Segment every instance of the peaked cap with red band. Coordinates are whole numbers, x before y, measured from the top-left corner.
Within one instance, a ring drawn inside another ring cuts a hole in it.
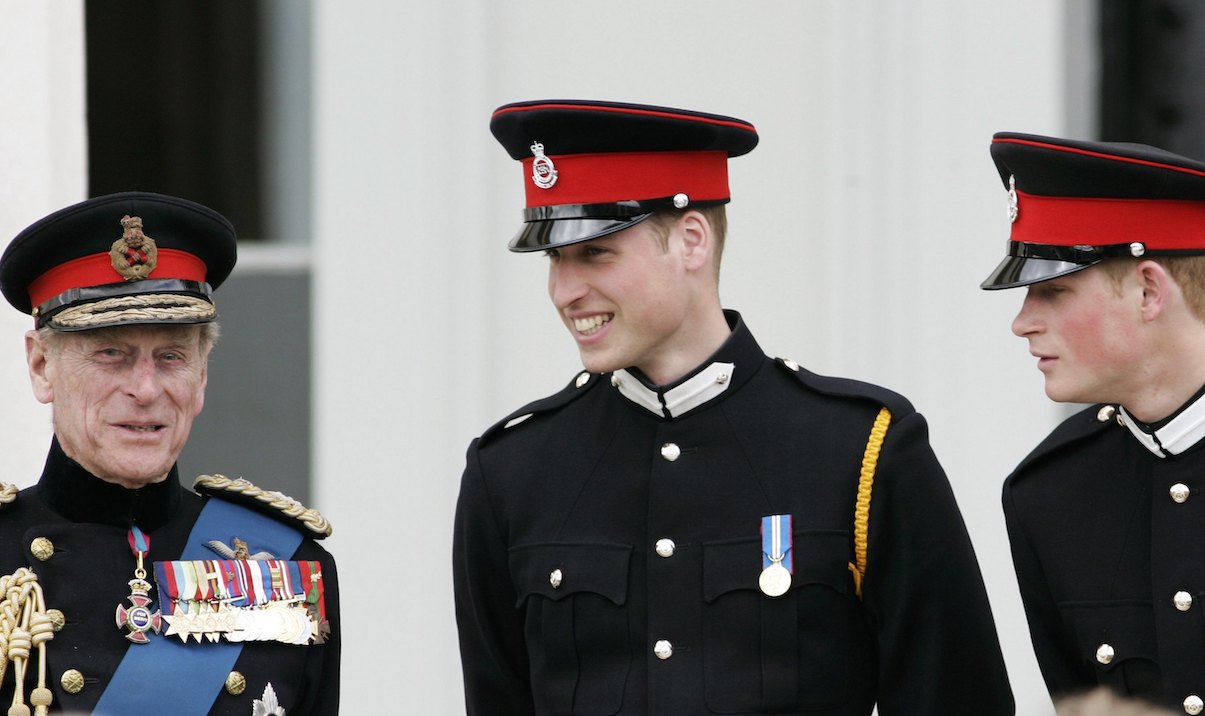
[[[990,151],[1009,196],[1011,234],[1006,257],[980,287],[986,289],[1002,289],[1028,285],[1081,270],[1110,257],[1205,254],[1205,163],[1142,144],[1090,142],[1014,133],[996,133]]]
[[[503,105],[492,114],[490,130],[514,160],[522,160],[526,200],[524,225],[510,242],[512,252],[538,251],[597,238],[630,227],[659,209],[708,207],[729,202],[727,159],[750,152],[759,141],[755,128],[747,122],[730,117],[656,106],[576,100],[543,100]]]
[[[236,261],[236,234],[230,222],[214,210],[181,198],[145,192],[128,192],[98,197],[61,209],[31,225],[14,238],[0,258],[0,290],[14,307],[35,317],[35,326],[71,332],[124,324],[205,323],[217,318],[211,293],[230,273]]]

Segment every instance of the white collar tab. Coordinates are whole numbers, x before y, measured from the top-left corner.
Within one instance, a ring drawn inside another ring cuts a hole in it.
[[[1139,442],[1156,456],[1165,457],[1181,454],[1194,446],[1205,437],[1205,396],[1199,396],[1164,425],[1156,430],[1149,432],[1122,407],[1125,425]]]
[[[687,380],[667,390],[654,389],[625,369],[614,371],[611,382],[625,398],[659,416],[669,418],[677,418],[723,394],[732,383],[735,363],[713,362]]]

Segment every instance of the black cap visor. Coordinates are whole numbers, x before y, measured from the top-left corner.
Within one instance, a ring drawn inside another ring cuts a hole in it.
[[[1025,286],[1072,273],[1089,267],[1100,262],[1099,258],[1089,263],[1078,263],[1053,259],[1013,256],[1007,256],[980,285],[981,289],[990,290],[1004,289]]]
[[[509,249],[513,252],[523,253],[541,251],[591,240],[612,234],[633,226],[651,216],[651,212],[627,218],[589,218],[527,221],[509,243]]]

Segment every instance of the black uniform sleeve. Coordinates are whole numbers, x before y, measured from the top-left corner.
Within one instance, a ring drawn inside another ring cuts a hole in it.
[[[475,440],[469,449],[456,509],[453,544],[453,560],[455,603],[468,716],[534,714],[521,614],[516,605],[516,597],[508,565],[507,541],[497,521],[477,456]]]
[[[322,563],[323,597],[331,632],[322,647],[310,647],[311,655],[306,667],[311,683],[317,685],[311,702],[299,711],[300,714],[337,714],[339,709],[340,686],[341,638],[342,632],[338,583],[335,561],[331,555],[323,551]]]
[[[921,415],[912,412],[892,422],[880,454],[870,509],[869,545],[863,595],[867,612],[878,642],[880,679],[878,710],[880,715],[923,714],[930,716],[976,714],[1014,714],[1015,707],[982,577],[964,522],[947,479],[928,442],[927,424]]]
[[[1003,507],[1018,584],[1029,626],[1032,644],[1050,695],[1055,696],[1095,686],[1096,680],[1093,670],[1079,655],[1073,635],[1068,631],[1062,619],[1057,605],[1051,597],[1042,566],[1026,532],[1023,519],[1015,503],[1010,480],[1006,481],[1003,491]]]

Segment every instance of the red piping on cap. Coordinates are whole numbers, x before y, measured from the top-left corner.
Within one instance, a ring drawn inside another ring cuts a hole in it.
[[[38,306],[70,289],[89,287],[123,282],[122,278],[113,267],[109,252],[80,257],[59,265],[45,272],[30,284],[28,289],[32,306]],[[179,279],[205,282],[207,266],[198,256],[181,250],[161,248],[157,252],[156,267],[147,278],[152,279]]]
[[[703,117],[693,114],[683,114],[671,112],[634,108],[605,106],[582,104],[565,104],[551,103],[549,104],[527,105],[502,108],[493,113],[492,118],[504,114],[515,112],[529,112],[535,110],[554,109],[576,111],[603,112],[661,117],[682,120],[732,127],[755,132],[755,128],[748,123],[717,118]]]
[[[1087,197],[1053,197],[1029,194],[1017,190],[1017,221],[1011,225],[1011,241],[1059,246],[1104,246],[1129,242],[1142,242],[1148,250],[1172,250],[1205,249],[1205,201],[1137,199],[1111,199]]]
[[[726,151],[702,151],[588,154],[550,156],[557,170],[557,181],[547,190],[535,185],[532,179],[533,157],[522,160],[527,208],[573,204],[610,203],[629,200],[645,200],[669,197],[684,192],[692,202],[729,199]]]
[[[1205,172],[1169,164],[1147,160],[1087,150],[1055,144],[1010,138],[993,139],[993,143],[1006,143],[1026,145],[1046,149],[1094,157],[1169,170],[1197,176],[1205,176]]]

